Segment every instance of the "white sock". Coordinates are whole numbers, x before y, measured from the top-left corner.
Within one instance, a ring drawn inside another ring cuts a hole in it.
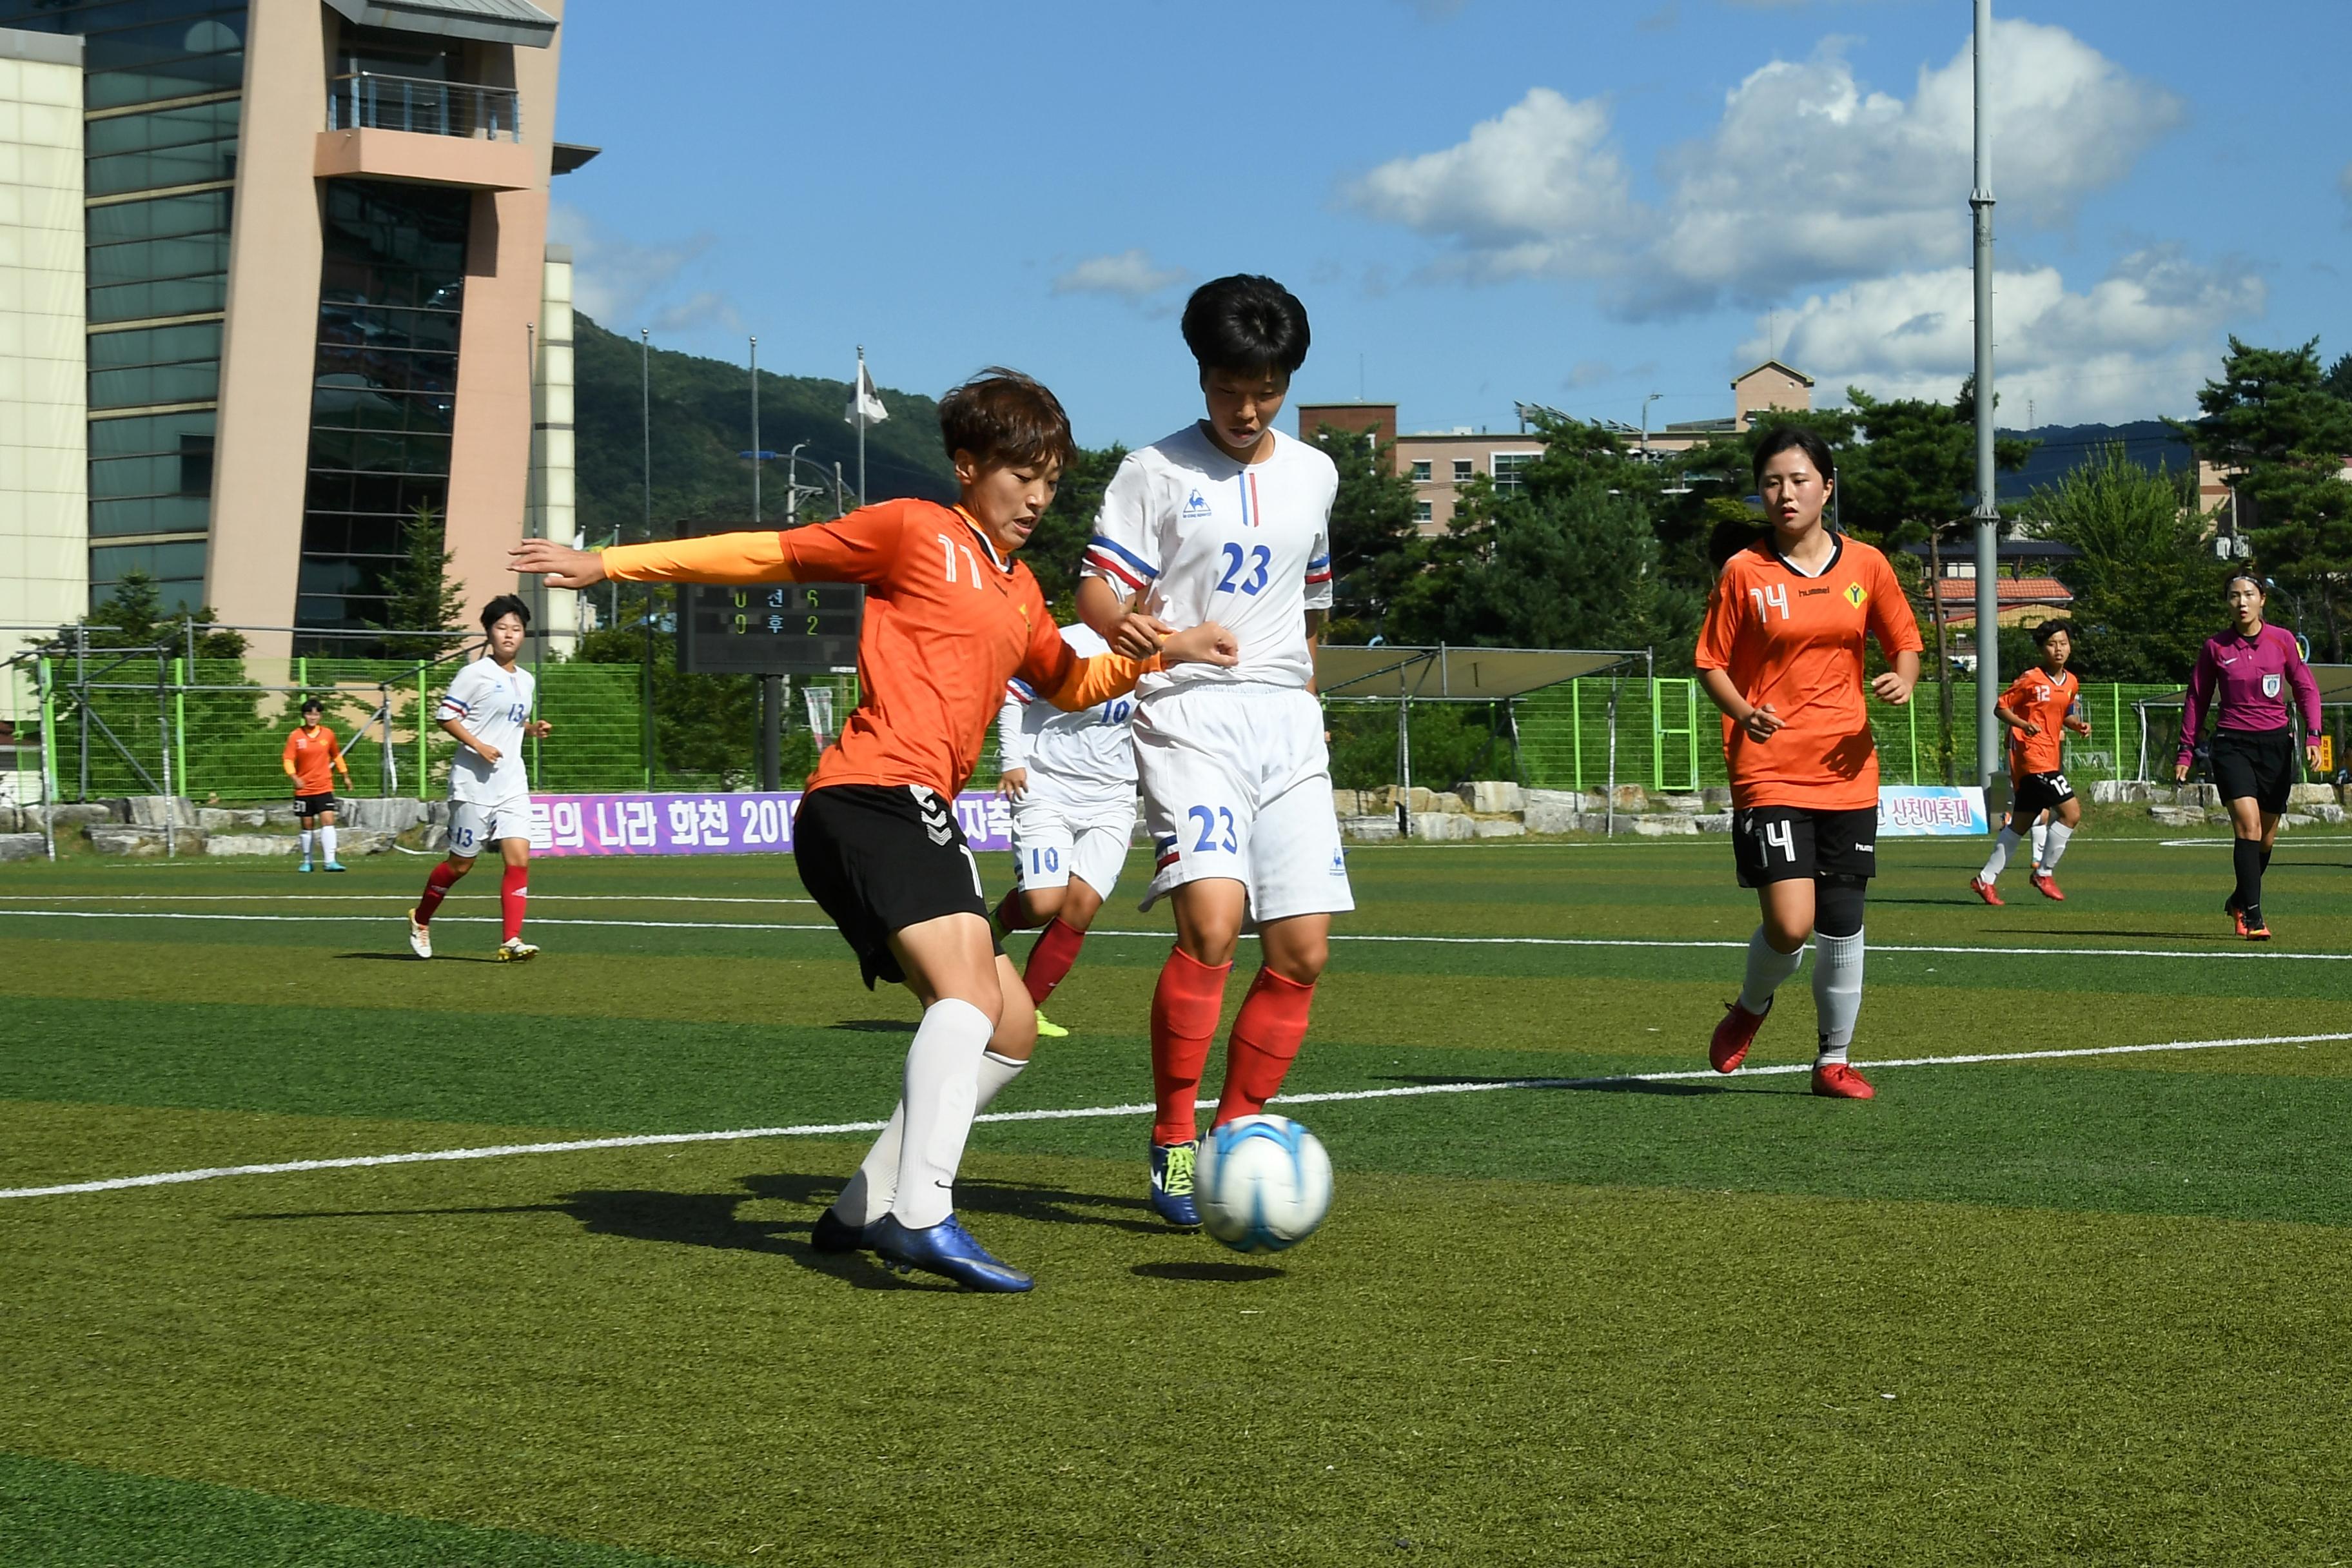
[[[333,825],[328,825],[318,829],[324,860],[329,863],[336,862],[337,830]]]
[[[2045,873],[2053,871],[2069,843],[2074,830],[2062,823],[2053,823],[2047,828],[2047,847],[2038,863],[2041,870]]]
[[[306,827],[299,830],[299,838],[301,858],[304,862],[310,861],[313,837],[312,830]]]
[[[1777,987],[1795,974],[1803,963],[1804,948],[1801,945],[1794,952],[1783,953],[1771,947],[1763,928],[1760,924],[1749,938],[1746,972],[1739,1001],[1742,1007],[1749,1013],[1760,1015],[1766,1010]]]
[[[2022,840],[2011,826],[2005,824],[2000,831],[1994,847],[1978,879],[1988,884],[1996,882],[2015,849]]]
[[[1865,949],[1864,935],[1860,930],[1849,936],[1836,937],[1816,934],[1816,966],[1813,977],[1813,991],[1817,1008],[1820,1048],[1816,1065],[1845,1062],[1861,1005]]]
[[[832,1207],[837,1218],[860,1229],[888,1213],[896,1194],[906,1109],[902,1099],[890,1120]],[[1027,1060],[1009,1058],[991,1050],[983,1053],[977,1076],[975,1114],[983,1110],[1028,1065]]]
[[[2031,829],[2032,862],[2037,868],[2045,868],[2048,863],[2046,846],[2052,825],[2042,822],[2036,822]]]
[[[977,1107],[979,1069],[995,1026],[986,1015],[970,1004],[949,997],[928,1007],[908,1052],[903,1088],[903,1131],[890,1212],[908,1229],[924,1229],[942,1222],[951,1211],[954,1178]]]

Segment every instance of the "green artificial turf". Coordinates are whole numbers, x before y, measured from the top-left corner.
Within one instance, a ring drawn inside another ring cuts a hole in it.
[[[810,1251],[807,1229],[859,1152],[859,1138],[770,1138],[254,1176],[0,1204],[1,1563],[2090,1563],[2336,1562],[2352,1533],[2337,1459],[2352,1429],[2344,1300],[2352,1296],[2352,1041],[1878,1069],[1874,1104],[1814,1101],[1798,1073],[1632,1084],[1622,1075],[1697,1069],[1754,917],[1719,842],[1370,850],[1350,859],[1360,905],[1339,945],[1292,1089],[1341,1094],[1535,1078],[1577,1085],[1301,1104],[1340,1173],[1331,1224],[1296,1253],[1249,1260],[1158,1226],[1140,1199],[1142,1116],[991,1124],[976,1131],[958,1205],[984,1241],[1039,1275],[1034,1297],[976,1299]],[[419,865],[373,863],[332,883],[225,863],[0,867],[0,911],[73,910],[134,920],[0,912],[0,1188],[218,1165],[635,1133],[854,1121],[887,1114],[915,1008],[903,993],[866,993],[802,896],[785,861],[544,864],[534,872],[536,964],[488,964],[489,899],[453,900],[434,964],[404,961],[400,921]],[[2281,955],[2352,952],[2351,846],[2289,843],[2270,879],[2276,950],[2247,958],[2213,915],[2225,855],[2088,835],[2066,861],[2070,902],[1987,910],[1964,895],[1980,843],[1887,845],[1858,1059],[2352,1032],[2352,964]],[[1045,1047],[1003,1108],[1105,1108],[1150,1097],[1143,1020],[1167,926],[1117,902],[1084,957],[1049,1011],[1077,1033]],[[1802,1063],[1812,1019],[1801,976],[1757,1045],[1757,1065]]]

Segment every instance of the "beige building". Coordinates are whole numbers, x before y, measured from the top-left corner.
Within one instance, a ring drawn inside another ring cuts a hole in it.
[[[1543,437],[1538,433],[1492,434],[1465,426],[1445,432],[1399,432],[1394,403],[1341,402],[1298,405],[1299,436],[1309,439],[1322,426],[1373,435],[1376,440],[1391,447],[1398,470],[1414,484],[1416,522],[1423,535],[1443,534],[1452,521],[1461,484],[1489,476],[1499,492],[1508,493],[1519,487],[1519,472],[1543,452]],[[1756,415],[1769,409],[1810,410],[1812,379],[1776,360],[1768,360],[1731,381],[1734,413],[1726,418],[1672,424],[1645,437],[1636,427],[1612,422],[1611,426],[1632,447],[1655,453],[1686,450],[1716,437],[1749,430]]]
[[[210,603],[226,623],[279,629],[253,638],[260,653],[352,648],[332,634],[386,620],[387,581],[420,518],[439,521],[471,601],[514,589],[503,558],[534,510],[553,523],[569,503],[570,481],[541,471],[570,448],[549,438],[535,468],[535,395],[538,373],[569,358],[568,284],[561,341],[532,352],[551,285],[544,239],[550,179],[584,156],[552,140],[562,0],[0,0],[0,22],[81,50],[72,103],[81,144],[71,202],[80,209],[87,289],[76,288],[86,386],[85,601],[104,597],[131,570],[157,580],[169,607]]]

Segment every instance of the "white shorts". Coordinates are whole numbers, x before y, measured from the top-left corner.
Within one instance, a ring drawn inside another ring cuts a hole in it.
[[[1234,879],[1245,884],[1251,917],[1259,923],[1305,914],[1343,912],[1354,908],[1331,791],[1322,710],[1314,695],[1301,689],[1261,683],[1200,682],[1157,692],[1139,705],[1133,722],[1137,763],[1154,858],[1154,876],[1140,908],[1147,909],[1178,885],[1199,879]]]
[[[1062,888],[1075,876],[1107,900],[1115,888],[1132,839],[1136,813],[1131,795],[1112,802],[1073,803],[1045,797],[1034,786],[1013,805],[1011,837],[1017,888],[1025,890]]]
[[[515,796],[495,804],[452,801],[446,848],[450,854],[469,858],[477,856],[489,844],[509,837],[528,840],[531,833],[530,797]]]

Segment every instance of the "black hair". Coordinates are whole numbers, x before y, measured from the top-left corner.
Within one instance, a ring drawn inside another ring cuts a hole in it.
[[[1261,275],[1237,274],[1205,282],[1190,296],[1181,318],[1181,335],[1202,369],[1244,373],[1278,372],[1286,381],[1302,365],[1309,349],[1310,331],[1307,312],[1299,300],[1275,279]]]
[[[304,700],[299,706],[299,712],[305,715],[313,712],[323,712],[323,706],[320,700],[313,698]]]
[[[1013,369],[992,365],[946,394],[937,405],[943,443],[950,458],[965,451],[985,466],[1057,466],[1066,469],[1075,462],[1077,450],[1066,412],[1053,393],[1037,380]]]
[[[1832,449],[1825,439],[1811,428],[1791,425],[1780,425],[1773,427],[1757,443],[1752,459],[1751,479],[1759,486],[1766,467],[1770,458],[1790,449],[1801,449],[1827,483],[1835,484],[1836,464]]]
[[[509,614],[518,616],[527,632],[531,623],[530,611],[524,600],[516,595],[501,595],[488,602],[484,607],[479,617],[481,625],[486,632],[494,628],[498,621]]]
[[[2234,583],[2243,580],[2254,586],[2258,594],[2267,602],[2267,587],[2263,580],[2252,573],[2242,570],[2231,573],[2224,580],[2223,592],[2225,596]]]
[[[2037,647],[2045,647],[2050,637],[2062,633],[2067,636],[2071,643],[2080,638],[2075,624],[2064,618],[2054,618],[2041,623],[2032,629],[2031,635]]]

